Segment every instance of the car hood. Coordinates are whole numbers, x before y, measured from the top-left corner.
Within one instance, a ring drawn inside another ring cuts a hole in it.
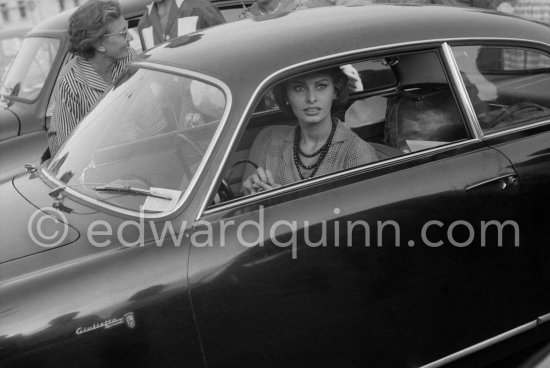
[[[53,201],[47,194],[49,190],[43,182],[37,178],[30,178],[27,174],[16,177],[13,181],[8,181],[0,184],[0,198],[2,198],[2,211],[0,211],[0,232],[3,236],[0,245],[0,264],[34,254],[43,252],[72,243],[79,238],[79,232],[67,225],[63,215],[57,211],[51,208]],[[43,193],[41,198],[35,198],[32,202],[23,196],[21,192],[30,193]],[[58,242],[55,237],[56,233],[66,235]]]

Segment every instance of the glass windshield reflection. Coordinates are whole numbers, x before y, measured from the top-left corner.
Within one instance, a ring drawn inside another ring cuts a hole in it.
[[[52,66],[58,54],[59,50],[60,41],[54,38],[36,37],[27,37],[23,42],[17,55],[4,75],[0,87],[0,94],[3,99],[17,98],[19,100],[23,100],[32,101],[37,98],[50,72]]]
[[[132,67],[116,85],[80,124],[50,163],[47,170],[68,187],[97,200],[130,210],[150,212],[168,212],[174,209],[177,202],[189,187],[211,142],[226,107],[225,94],[216,86],[188,77]]]

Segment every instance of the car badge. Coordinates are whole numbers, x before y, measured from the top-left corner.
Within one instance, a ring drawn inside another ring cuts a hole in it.
[[[127,327],[132,328],[134,328],[136,324],[135,321],[134,316],[135,315],[131,312],[124,314],[124,318],[126,322]]]
[[[104,329],[109,329],[126,324],[125,325],[129,328],[133,329],[136,325],[134,314],[133,312],[129,312],[120,317],[115,317],[107,319],[97,323],[93,323],[92,325],[78,327],[75,331],[76,334],[79,335],[90,332],[95,330]]]

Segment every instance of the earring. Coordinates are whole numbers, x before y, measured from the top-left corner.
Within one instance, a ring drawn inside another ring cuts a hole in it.
[[[336,94],[333,96],[333,100],[336,100],[337,99],[337,95]]]
[[[285,102],[285,106],[286,104],[287,106],[291,104],[289,102],[287,99]]]

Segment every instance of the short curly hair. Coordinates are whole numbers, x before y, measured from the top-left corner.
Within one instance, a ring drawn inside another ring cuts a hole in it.
[[[118,1],[114,0],[90,0],[77,8],[75,12],[70,16],[68,32],[69,38],[69,51],[88,59],[94,56],[96,51],[95,48],[101,41],[104,36],[109,33],[108,25],[122,16],[121,7]]]
[[[348,99],[348,89],[349,81],[347,75],[338,67],[332,67],[334,68],[320,70],[311,73],[326,73],[330,75],[334,86],[336,98],[334,100],[331,106],[341,106],[346,104]],[[287,94],[286,90],[288,85],[294,78],[290,78],[280,83],[273,88],[273,94],[276,102],[282,112],[291,117],[295,117],[292,108],[288,102]]]

